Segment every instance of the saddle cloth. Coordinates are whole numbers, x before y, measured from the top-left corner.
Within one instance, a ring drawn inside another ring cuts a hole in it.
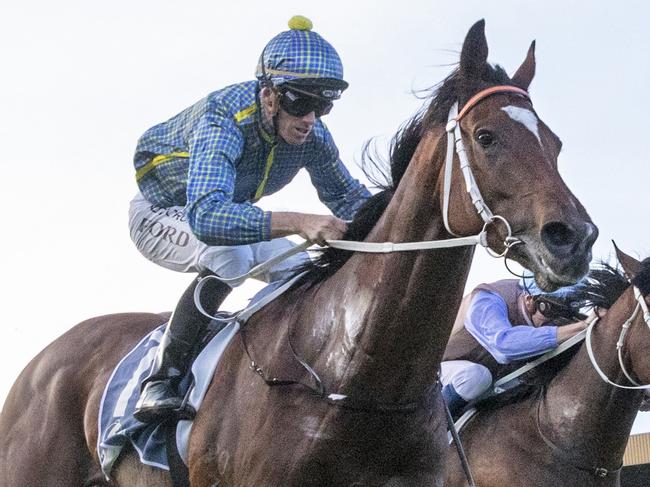
[[[160,423],[144,424],[133,418],[133,412],[140,393],[140,384],[148,375],[166,325],[165,323],[147,335],[118,365],[109,380],[102,399],[99,415],[99,427],[98,450],[102,471],[108,477],[116,460],[124,447],[129,441],[144,464],[163,469],[169,470],[167,458],[165,429]],[[223,328],[200,353],[192,366],[192,376],[186,376],[181,385],[181,392],[186,393],[193,379],[194,385],[189,395],[189,404],[198,410],[222,353],[240,327],[239,322],[233,321]],[[181,457],[187,463],[187,445],[192,421],[180,421],[177,427],[176,435]]]
[[[158,423],[152,424],[145,424],[138,421],[132,415],[140,393],[140,384],[148,375],[158,347],[166,326],[166,322],[146,336],[118,363],[107,384],[100,404],[99,415],[98,454],[103,473],[109,478],[111,471],[123,448],[130,443],[138,454],[142,463],[160,469],[169,470],[166,447],[166,427]],[[218,332],[199,354],[191,367],[191,372],[181,383],[181,393],[188,393],[188,403],[198,411],[219,361],[229,343],[249,317],[291,287],[303,274],[299,274],[287,282],[277,282],[269,284],[253,297],[249,306],[240,312],[230,315],[233,319]],[[176,433],[177,446],[181,457],[187,466],[187,450],[192,423],[191,419],[178,422]]]

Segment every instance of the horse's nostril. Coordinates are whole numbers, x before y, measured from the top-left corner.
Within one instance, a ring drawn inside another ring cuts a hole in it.
[[[560,222],[551,222],[544,225],[541,231],[541,236],[542,240],[549,250],[564,251],[571,251],[578,242],[577,234],[571,227],[564,223]]]

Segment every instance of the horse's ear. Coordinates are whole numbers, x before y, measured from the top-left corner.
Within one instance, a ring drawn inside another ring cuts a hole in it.
[[[470,29],[464,41],[461,53],[460,62],[460,70],[464,78],[475,79],[480,79],[486,67],[488,52],[488,46],[484,31],[485,21],[482,19],[474,24]]]
[[[512,78],[512,82],[517,86],[523,89],[527,90],[535,74],[536,65],[535,56],[535,41],[532,41],[525,59]]]
[[[614,241],[612,241],[616,252],[617,257],[628,279],[632,280],[640,270],[641,263],[639,261],[620,250],[616,245]]]

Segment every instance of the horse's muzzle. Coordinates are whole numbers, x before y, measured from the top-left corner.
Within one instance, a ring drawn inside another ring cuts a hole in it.
[[[543,225],[540,234],[542,246],[538,261],[539,267],[538,271],[542,273],[542,278],[539,283],[548,282],[549,287],[555,287],[573,284],[588,272],[592,247],[598,235],[598,228],[592,222],[582,222],[575,224],[571,224],[560,221],[551,221]]]

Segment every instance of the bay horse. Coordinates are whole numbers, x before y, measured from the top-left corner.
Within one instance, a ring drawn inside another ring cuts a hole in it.
[[[447,444],[445,414],[435,378],[464,289],[474,246],[382,254],[326,251],[311,273],[285,294],[253,315],[222,357],[193,426],[189,446],[189,474],[191,486],[441,486]],[[488,245],[532,270],[540,287],[550,290],[574,282],[586,273],[597,231],[585,210],[560,177],[556,166],[561,141],[536,115],[526,91],[535,73],[534,42],[512,79],[500,67],[488,65],[483,20],[471,27],[463,44],[459,66],[437,88],[429,104],[396,135],[391,155],[392,187],[373,197],[358,230],[368,242],[411,242],[480,234],[484,228]],[[114,479],[106,482],[99,473],[96,448],[98,407],[105,383],[114,366],[144,335],[163,321],[157,314],[124,314],[93,318],[74,327],[39,354],[17,379],[0,416],[0,484],[15,487],[39,485],[130,486],[170,485],[169,473],[140,465],[134,452],[125,452],[114,468]],[[266,377],[309,381],[311,377],[292,352],[318,374],[324,389],[317,394],[300,387],[269,387],[250,367],[252,357]],[[445,174],[445,168],[460,160],[462,168]],[[462,189],[467,180],[470,196]]]
[[[620,469],[631,429],[643,397],[643,390],[626,379],[626,371],[636,383],[650,385],[650,355],[647,350],[650,339],[650,317],[642,311],[633,314],[636,308],[642,309],[633,288],[622,275],[612,275],[608,280],[612,289],[606,289],[599,283],[596,293],[602,297],[614,293],[608,300],[614,303],[606,314],[595,324],[589,337],[595,363],[603,375],[593,366],[586,340],[568,363],[545,385],[522,401],[509,404],[497,409],[482,410],[466,424],[460,435],[476,483],[482,487],[500,487],[505,485],[573,487],[620,487]],[[641,263],[617,250],[622,267],[647,302],[650,291],[650,258]],[[450,487],[468,486],[454,447],[448,449],[447,477],[444,485]],[[633,316],[621,349],[623,368],[619,362],[617,347],[622,327]],[[623,387],[617,387],[605,381],[610,381]]]

